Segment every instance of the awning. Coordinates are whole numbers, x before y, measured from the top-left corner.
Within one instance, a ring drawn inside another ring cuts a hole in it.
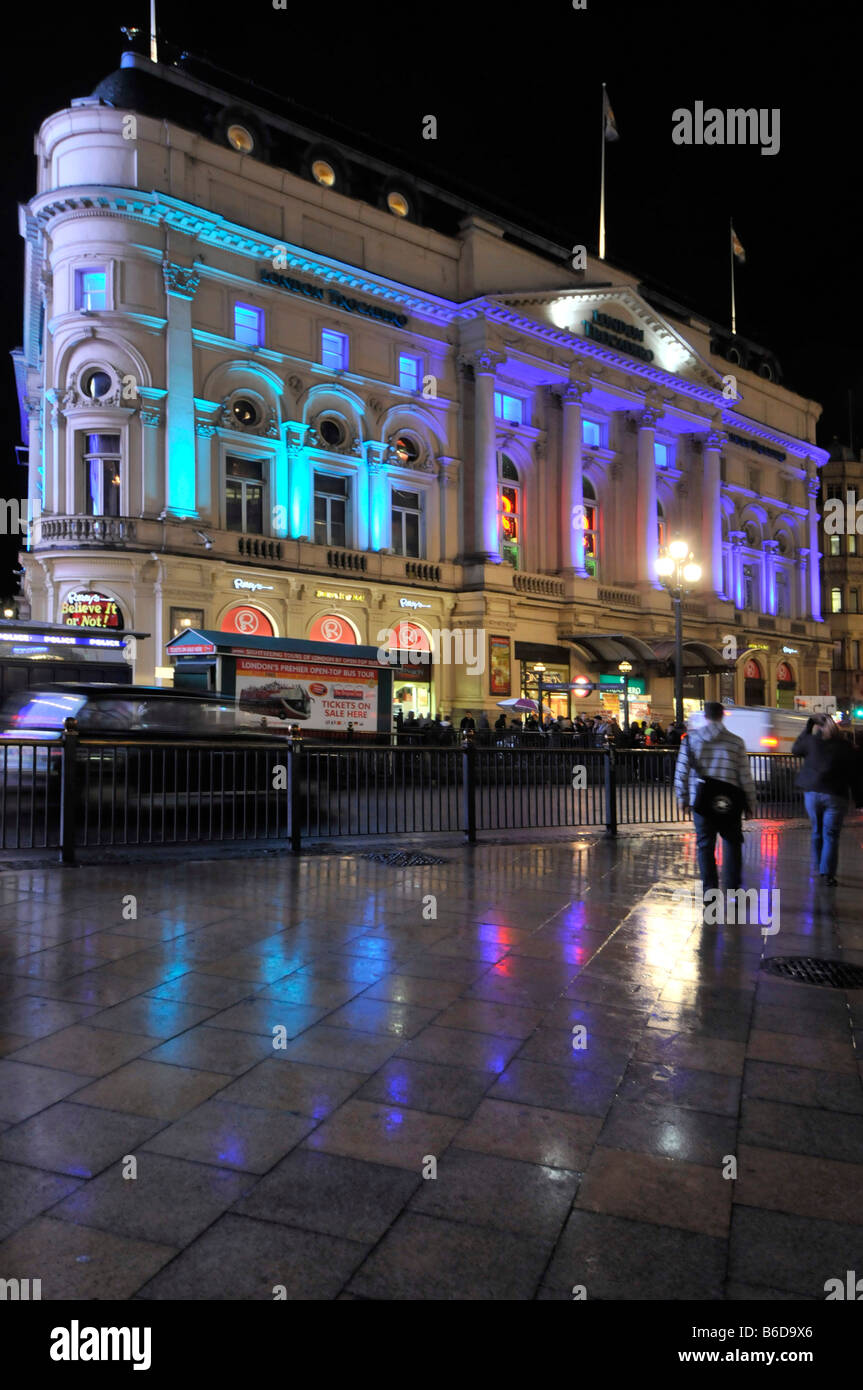
[[[684,640],[682,644],[683,670],[689,674],[712,674],[732,671],[735,664],[724,659],[719,651],[704,642],[696,640]],[[654,649],[658,661],[665,663],[673,671],[675,664],[675,642],[670,640],[654,643]]]
[[[590,663],[597,666],[616,668],[621,661],[628,660],[637,668],[674,670],[675,640],[662,640],[648,643],[630,634],[614,633],[580,633],[566,635],[563,639],[586,654]],[[734,664],[724,659],[719,651],[704,642],[696,640],[684,640],[682,647],[684,671],[691,674],[726,672],[734,669]]]

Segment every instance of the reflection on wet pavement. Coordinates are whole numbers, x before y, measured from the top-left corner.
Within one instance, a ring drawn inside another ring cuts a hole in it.
[[[808,954],[863,964],[858,822],[845,830],[838,890],[809,880],[806,830],[776,825],[747,827],[746,887],[781,892],[780,931],[764,935],[758,923],[707,926],[679,892],[695,888],[693,835],[680,832],[439,848],[445,864],[394,868],[347,853],[4,872],[0,878],[0,1261],[5,1277],[42,1277],[43,1298],[270,1299],[277,1284],[292,1298],[569,1299],[580,1284],[590,1299],[824,1299],[824,1282],[859,1266],[863,1216],[863,992],[813,988],[758,973],[763,955]]]

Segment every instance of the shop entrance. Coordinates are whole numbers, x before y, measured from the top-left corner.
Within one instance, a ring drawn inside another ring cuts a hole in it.
[[[749,659],[744,665],[744,702],[746,706],[765,706],[765,682],[763,673],[757,662]]]
[[[794,701],[797,687],[792,670],[786,662],[780,662],[777,668],[777,695],[776,704],[777,708],[787,708],[791,709],[795,708]]]

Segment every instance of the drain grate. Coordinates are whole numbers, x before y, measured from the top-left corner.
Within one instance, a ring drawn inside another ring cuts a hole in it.
[[[400,851],[380,852],[364,853],[360,857],[367,860],[392,866],[401,867],[424,865],[441,865],[447,863],[446,859],[433,855]]]
[[[835,960],[798,956],[774,956],[761,962],[761,971],[800,983],[843,989],[863,989],[863,967]]]

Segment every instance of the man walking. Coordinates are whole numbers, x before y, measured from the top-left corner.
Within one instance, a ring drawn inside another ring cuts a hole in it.
[[[752,816],[756,802],[756,795],[749,768],[748,754],[743,740],[725,728],[723,706],[717,702],[707,702],[704,707],[705,724],[688,734],[680,749],[675,772],[675,794],[683,810],[692,807],[699,867],[704,892],[719,888],[715,851],[717,834],[723,839],[724,847],[726,890],[736,890],[741,887],[743,834],[741,821],[743,815]]]

